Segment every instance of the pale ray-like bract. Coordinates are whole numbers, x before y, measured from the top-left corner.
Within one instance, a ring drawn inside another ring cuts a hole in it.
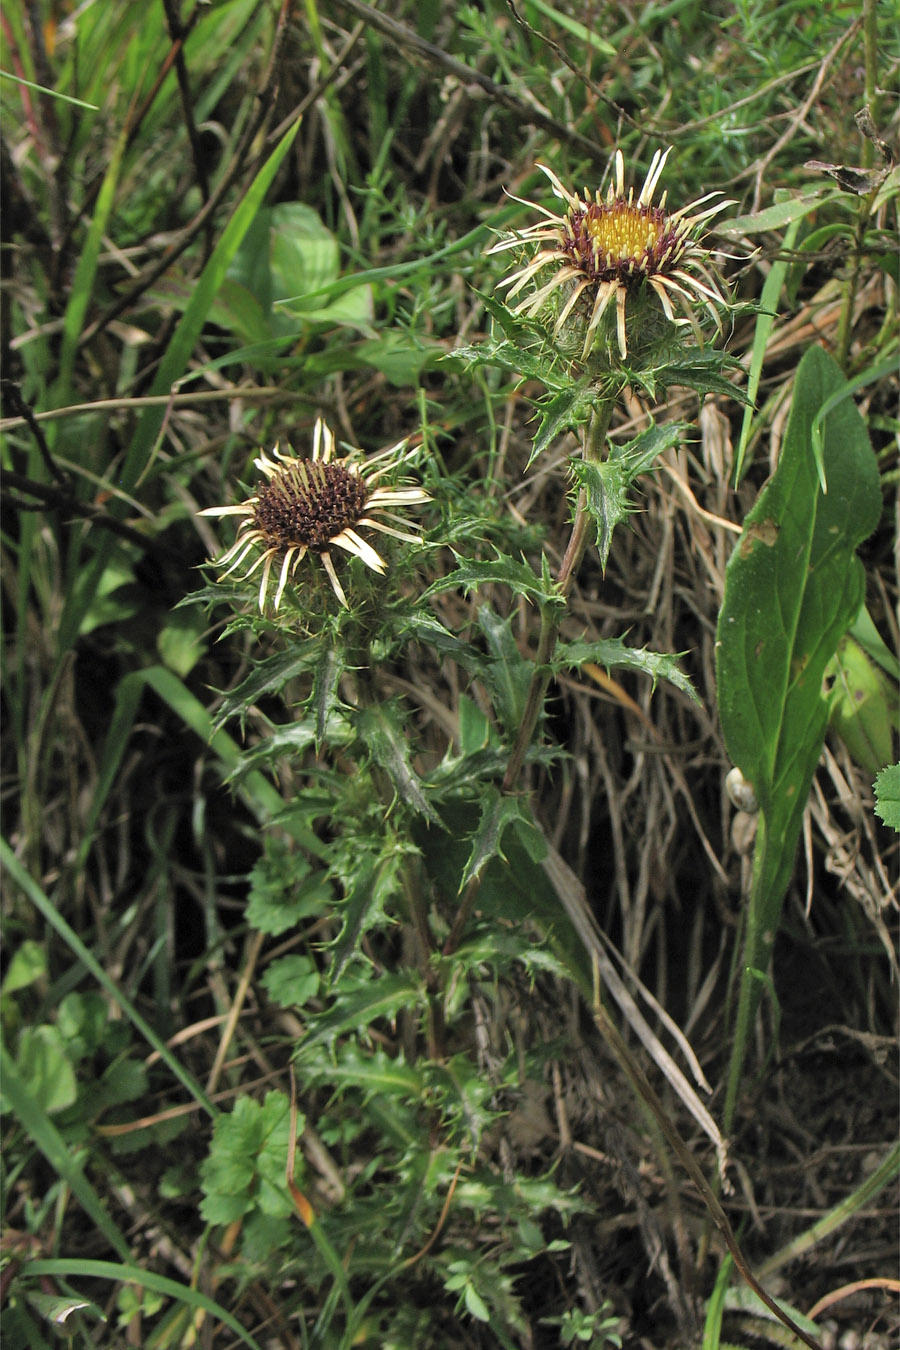
[[[288,583],[308,554],[319,559],[340,605],[349,607],[331,552],[335,547],[357,557],[373,571],[382,576],[386,569],[384,560],[359,531],[367,528],[410,543],[422,543],[422,536],[397,527],[406,522],[389,508],[415,506],[430,500],[429,494],[417,486],[378,483],[404,463],[405,440],[370,458],[334,458],[334,434],[320,418],[314,428],[312,457],[304,458],[282,453],[277,444],[269,457],[263,450],[253,462],[266,479],[248,499],[236,505],[207,508],[199,513],[205,516],[235,516],[241,519],[235,543],[216,561],[223,579],[237,571],[258,549],[242,579],[246,579],[262,567],[259,595],[260,611],[265,609],[270,580],[277,571],[273,608],[277,612]]]
[[[623,360],[629,351],[626,312],[629,297],[648,286],[657,297],[666,316],[675,323],[687,321],[701,341],[696,309],[706,310],[721,329],[718,310],[729,303],[700,239],[702,224],[734,203],[713,192],[676,211],[666,209],[666,192],[654,206],[655,190],[670,150],[655,152],[642,189],[635,200],[633,187],[626,194],[623,155],[616,150],[614,179],[606,193],[585,191],[583,197],[569,191],[549,167],[537,165],[549,179],[554,195],[566,205],[559,213],[520,198],[513,199],[540,211],[544,218],[494,245],[489,252],[496,253],[534,243],[544,246],[523,266],[499,284],[508,290],[507,301],[519,295],[548,267],[554,271],[510,308],[526,317],[534,317],[557,290],[563,301],[555,320],[554,335],[558,336],[574,312],[586,321],[581,359],[587,359],[609,305],[615,304],[617,347]]]

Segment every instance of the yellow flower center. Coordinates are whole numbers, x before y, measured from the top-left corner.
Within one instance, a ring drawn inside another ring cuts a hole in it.
[[[663,210],[650,206],[636,205],[620,198],[608,203],[589,202],[569,212],[565,222],[565,246],[575,264],[597,280],[639,281],[678,259],[684,251],[684,241],[676,223]]]

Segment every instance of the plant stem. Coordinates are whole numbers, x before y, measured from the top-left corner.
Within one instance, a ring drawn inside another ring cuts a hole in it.
[[[556,578],[557,595],[543,606],[539,642],[523,714],[501,787],[501,793],[508,794],[514,791],[541,711],[552,674],[549,665],[556,645],[564,607],[559,601],[567,598],[587,545],[591,523],[586,504],[586,495],[582,489],[578,496],[571,535]],[[581,452],[585,460],[596,463],[602,460],[615,400],[608,398],[598,405],[591,417]],[[464,892],[449,936],[444,945],[444,954],[448,955],[456,950],[480,888],[482,873],[477,873],[469,882]]]
[[[500,791],[508,794],[515,789],[544,701],[552,673],[547,666],[554,652],[564,608],[555,602],[544,606],[541,618],[541,629],[534,669],[521,722]],[[586,493],[582,490],[578,497],[571,535],[556,578],[559,595],[563,600],[567,599],[587,544],[590,524],[586,503]],[[597,463],[602,460],[614,403],[612,399],[606,399],[594,412],[589,423],[582,452],[585,461]]]

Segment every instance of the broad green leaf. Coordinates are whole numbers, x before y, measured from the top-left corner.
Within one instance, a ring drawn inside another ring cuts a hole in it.
[[[863,649],[849,635],[845,635],[826,670],[826,679],[832,683],[829,720],[831,728],[839,735],[857,763],[874,774],[891,761],[894,751],[894,740],[897,723],[897,694]]]
[[[274,834],[266,834],[263,853],[250,872],[250,893],[245,914],[247,922],[254,928],[269,935],[278,936],[296,926],[302,918],[319,913],[328,908],[332,898],[331,888],[324,874],[311,869],[305,858],[287,841]]]
[[[729,562],[717,633],[717,682],[720,716],[728,754],[753,788],[761,809],[751,899],[747,915],[744,973],[726,1111],[726,1130],[730,1127],[743,1049],[761,985],[747,973],[766,968],[794,861],[795,848],[814,770],[821,751],[829,710],[821,689],[825,668],[864,601],[864,573],[854,549],[876,526],[882,508],[877,465],[862,419],[853,404],[845,400],[832,409],[824,424],[823,456],[829,491],[823,495],[813,454],[812,429],[819,410],[844,380],[837,363],[815,346],[806,353],[796,375],[793,404],[778,469],[747,516],[742,536]]]
[[[75,1101],[77,1093],[74,1071],[66,1053],[65,1043],[58,1027],[42,1024],[23,1029],[17,1046],[16,1059],[26,1090],[49,1116],[64,1109]]]
[[[26,987],[45,976],[47,972],[46,948],[34,939],[26,939],[13,952],[0,988],[0,992],[4,997],[18,990]]]
[[[290,1215],[294,1207],[285,1183],[286,1164],[290,1139],[290,1104],[285,1093],[270,1091],[261,1104],[247,1096],[238,1097],[232,1112],[220,1115],[215,1124],[209,1154],[199,1169],[204,1198],[199,1209],[208,1223],[229,1223],[256,1208],[273,1217]],[[304,1124],[302,1116],[297,1116],[298,1134]]]
[[[900,763],[885,767],[877,776],[874,785],[876,798],[875,813],[887,826],[900,833]]]
[[[312,959],[304,955],[286,955],[272,962],[263,976],[262,983],[269,998],[283,1008],[302,1007],[318,990],[321,978]]]
[[[156,638],[157,650],[165,666],[183,680],[207,651],[205,636],[207,626],[198,614],[179,609],[171,613]]]

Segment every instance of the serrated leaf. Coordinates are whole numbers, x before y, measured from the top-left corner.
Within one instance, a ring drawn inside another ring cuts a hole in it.
[[[318,992],[320,981],[319,972],[312,959],[304,955],[295,954],[284,956],[272,962],[263,976],[262,983],[269,998],[282,1008],[301,1007]]]
[[[359,715],[358,728],[361,740],[376,762],[388,775],[399,797],[433,824],[441,825],[440,818],[425,796],[418,777],[411,766],[409,744],[400,724],[403,715],[399,703],[379,704],[363,709]]]
[[[503,836],[508,826],[514,824],[526,832],[521,836],[523,843],[527,838],[539,853],[540,845],[534,843],[535,826],[528,812],[528,808],[520,798],[501,794],[496,788],[489,786],[481,790],[481,816],[473,838],[471,850],[459,883],[460,893],[474,877],[479,877],[490,860],[496,856],[503,858],[502,845]]]
[[[274,836],[266,836],[263,856],[256,863],[250,873],[250,893],[245,915],[246,921],[260,932],[277,936],[296,926],[303,917],[326,910],[333,898],[330,884],[324,872],[313,871],[305,858],[284,840]]]
[[[338,684],[345,668],[344,663],[339,647],[329,644],[322,652],[314,668],[311,701],[315,714],[315,742],[317,750],[324,741],[331,714],[336,705]]]
[[[722,372],[742,370],[741,363],[720,350],[713,348],[683,348],[656,372],[656,382],[661,390],[674,387],[691,388],[703,397],[712,394],[719,394],[731,400],[746,404],[752,401],[746,391]]]
[[[480,673],[484,667],[486,659],[483,653],[470,643],[464,641],[448,631],[434,615],[419,611],[410,616],[407,625],[407,634],[410,639],[422,642],[424,646],[443,657],[453,659],[458,665],[472,673]]]
[[[648,651],[629,647],[622,639],[605,639],[596,641],[577,640],[565,643],[558,643],[551,665],[554,670],[579,669],[589,662],[607,669],[622,668],[638,670],[650,676],[654,687],[659,679],[663,679],[686,694],[695,702],[699,703],[698,697],[689,679],[678,667],[676,655]]]
[[[250,709],[263,695],[279,693],[288,681],[308,669],[320,653],[319,642],[311,640],[293,644],[273,656],[255,662],[251,674],[235,689],[226,694],[215,718],[214,729],[219,729],[233,717],[239,715],[242,727]]]
[[[887,826],[900,833],[900,764],[894,764],[883,769],[875,778],[874,789],[876,798],[875,813]]]
[[[564,431],[577,428],[589,420],[597,405],[597,392],[591,383],[584,381],[565,387],[540,404],[541,419],[526,468]]]
[[[363,1053],[355,1046],[349,1044],[343,1048],[337,1060],[333,1062],[321,1058],[310,1072],[311,1078],[332,1083],[340,1087],[356,1087],[362,1089],[366,1098],[378,1094],[391,1098],[421,1099],[424,1083],[422,1072],[405,1062],[401,1055],[391,1058],[381,1046],[368,1053]]]
[[[585,495],[585,508],[596,526],[596,543],[600,556],[601,566],[605,572],[615,527],[626,519],[633,509],[629,504],[628,493],[635,479],[650,468],[658,456],[679,441],[685,430],[680,423],[671,422],[653,426],[625,445],[611,444],[607,460],[599,463],[577,459],[571,462],[573,476]]]
[[[293,1203],[286,1189],[285,1177],[290,1131],[290,1104],[284,1092],[270,1091],[261,1105],[248,1096],[238,1097],[232,1113],[220,1115],[216,1120],[209,1154],[200,1167],[201,1183],[204,1194],[200,1209],[205,1221],[218,1224],[229,1223],[255,1209],[274,1217],[284,1217],[293,1212]],[[298,1134],[305,1123],[299,1114],[296,1121]]]
[[[521,655],[512,633],[510,620],[502,620],[489,605],[479,607],[477,618],[478,625],[485,638],[491,658],[483,671],[483,677],[490,689],[495,710],[507,732],[514,734],[520,726],[534,670],[534,663]]]
[[[530,599],[541,605],[551,603],[564,604],[554,584],[545,576],[539,580],[529,564],[515,562],[512,558],[498,557],[497,559],[483,561],[473,560],[464,562],[459,568],[434,582],[421,596],[423,601],[446,591],[460,589],[467,595],[472,591],[489,584],[505,584],[516,594]]]
[[[411,971],[369,979],[353,992],[349,992],[345,980],[331,1009],[314,1020],[298,1046],[296,1058],[301,1059],[322,1043],[333,1041],[337,1036],[347,1031],[363,1032],[371,1023],[383,1019],[392,1019],[404,1008],[416,1006],[423,994],[419,981]]]

